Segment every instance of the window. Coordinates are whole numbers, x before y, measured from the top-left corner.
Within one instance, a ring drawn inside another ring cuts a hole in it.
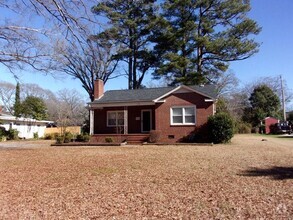
[[[111,111],[107,112],[107,126],[110,127],[123,126],[124,124],[124,112],[122,111]]]
[[[191,107],[175,107],[171,108],[171,125],[195,125],[195,107],[193,106]]]

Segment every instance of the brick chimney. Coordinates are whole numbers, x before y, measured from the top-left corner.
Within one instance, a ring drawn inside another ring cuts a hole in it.
[[[95,79],[94,86],[94,99],[98,99],[102,97],[104,93],[104,84],[103,80],[99,79],[97,79],[96,81]]]

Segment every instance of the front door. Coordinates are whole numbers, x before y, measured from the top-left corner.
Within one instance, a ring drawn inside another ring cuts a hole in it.
[[[141,131],[144,132],[149,132],[151,130],[152,126],[152,113],[151,115],[152,111],[150,110],[142,110],[141,113]]]

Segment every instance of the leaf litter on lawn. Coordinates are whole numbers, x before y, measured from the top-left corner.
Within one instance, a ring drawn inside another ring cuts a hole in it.
[[[275,180],[268,175],[249,176],[241,175],[252,167],[263,169],[275,166],[288,167],[293,167],[293,148],[276,140],[269,139],[265,142],[261,142],[258,137],[250,135],[239,135],[234,138],[231,144],[210,146],[152,146],[130,147],[88,147],[60,148],[46,147],[34,148],[24,151],[20,149],[10,150],[2,149],[0,153],[0,216],[4,219],[139,219],[269,219],[290,219],[293,215],[293,198],[292,179]]]

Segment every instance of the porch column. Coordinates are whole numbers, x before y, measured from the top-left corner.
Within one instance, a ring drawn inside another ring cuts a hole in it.
[[[128,107],[124,107],[124,134],[128,134]]]
[[[89,113],[91,114],[89,114],[90,120],[89,119],[90,122],[90,135],[93,135],[94,133],[94,110],[91,109]]]

